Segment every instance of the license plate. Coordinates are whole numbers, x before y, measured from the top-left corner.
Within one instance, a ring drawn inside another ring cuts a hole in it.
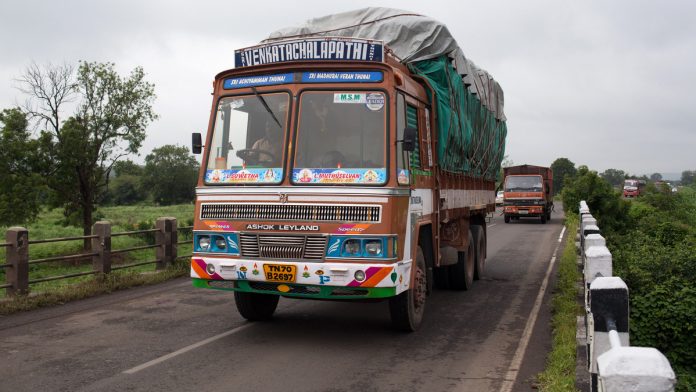
[[[263,267],[265,276],[267,281],[276,282],[295,282],[296,276],[296,266],[292,265],[278,264],[264,264]]]
[[[518,213],[521,214],[527,214],[529,213],[528,210],[519,210]]]

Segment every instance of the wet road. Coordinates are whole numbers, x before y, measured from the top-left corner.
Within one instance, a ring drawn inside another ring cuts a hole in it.
[[[555,212],[550,223],[543,225],[534,219],[505,224],[499,215],[489,223],[488,261],[484,278],[476,282],[471,292],[436,291],[428,299],[424,323],[417,333],[407,334],[391,330],[387,303],[348,303],[281,299],[274,322],[249,324],[236,313],[231,292],[194,289],[186,278],[151,287],[133,289],[55,307],[0,318],[0,391],[189,391],[194,390],[233,391],[530,391],[532,377],[543,369],[546,354],[550,348],[549,301],[556,268],[548,269],[562,230],[562,212]],[[546,276],[549,286],[539,294]]]

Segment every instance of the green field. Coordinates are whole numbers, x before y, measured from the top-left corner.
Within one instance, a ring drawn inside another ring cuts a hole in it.
[[[154,227],[156,219],[160,217],[175,217],[179,228],[193,225],[194,204],[185,204],[162,207],[154,206],[124,206],[99,208],[97,215],[102,219],[112,223],[112,233],[150,229]],[[82,236],[82,227],[64,226],[62,209],[42,211],[36,221],[27,225],[30,240],[47,239]],[[29,280],[92,270],[91,261],[87,259],[80,261],[59,261],[30,265]],[[68,241],[43,244],[33,244],[29,246],[29,260],[33,260],[57,256],[83,253],[83,240]],[[68,289],[79,283],[94,280],[92,275],[32,284],[29,291],[33,293],[54,290]],[[152,233],[116,237],[112,238],[112,250],[122,249],[154,243],[154,237]],[[114,265],[156,260],[155,249],[145,249],[116,255],[111,259]],[[127,269],[125,273],[154,271],[154,263]],[[187,243],[178,246],[178,255],[191,254],[191,245]],[[180,230],[178,242],[191,240],[190,230]],[[0,264],[4,264],[6,257],[4,249],[0,249]],[[5,271],[3,267],[0,271],[0,282],[5,283]],[[0,227],[4,242],[4,235],[8,228]],[[0,290],[0,297],[5,296],[5,290]]]

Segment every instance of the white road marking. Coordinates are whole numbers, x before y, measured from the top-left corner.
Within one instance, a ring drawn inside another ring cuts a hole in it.
[[[566,229],[566,227],[564,226],[561,233],[560,234],[558,240],[559,244],[561,242]]]
[[[519,344],[505,376],[499,392],[511,392],[515,382],[531,336],[543,299],[548,284],[549,278],[557,257],[557,252],[559,248],[562,237],[565,231],[564,227],[559,238],[559,243],[554,250],[553,254],[546,272],[545,277],[540,288],[532,310],[528,319]]]
[[[489,228],[497,225],[495,224],[490,224],[492,225],[488,225],[488,229]]]
[[[254,324],[252,323],[247,323],[231,330],[198,342],[190,345],[178,350],[160,357],[124,371],[125,374],[133,374],[139,371],[158,364],[165,361],[215,341],[243,330]]]

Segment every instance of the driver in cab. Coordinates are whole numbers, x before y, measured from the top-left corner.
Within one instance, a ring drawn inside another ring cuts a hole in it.
[[[280,128],[277,124],[270,122],[265,122],[265,132],[263,137],[254,142],[251,150],[255,152],[257,162],[266,167],[279,166],[282,153],[281,146],[282,142],[281,138],[282,132]]]

